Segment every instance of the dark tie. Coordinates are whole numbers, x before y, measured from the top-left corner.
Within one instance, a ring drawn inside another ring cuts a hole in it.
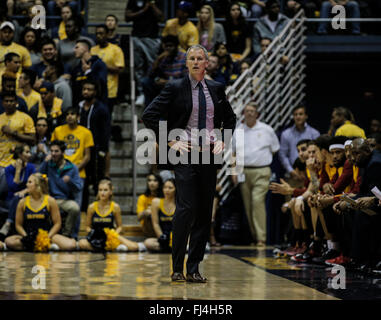
[[[206,99],[203,91],[203,87],[200,81],[197,86],[199,87],[199,110],[198,125],[198,129],[201,130],[206,128]]]

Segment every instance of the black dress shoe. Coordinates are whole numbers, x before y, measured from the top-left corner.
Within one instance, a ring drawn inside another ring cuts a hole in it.
[[[207,281],[207,279],[201,276],[200,273],[196,272],[198,273],[187,274],[186,280],[187,282],[200,283],[206,283]]]
[[[171,280],[174,282],[181,282],[186,281],[186,280],[182,272],[174,272],[171,276]]]

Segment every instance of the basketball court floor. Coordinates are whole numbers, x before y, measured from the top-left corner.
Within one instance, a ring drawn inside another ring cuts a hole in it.
[[[170,276],[171,255],[167,254],[135,253],[108,253],[104,255],[100,253],[76,252],[27,253],[21,252],[0,252],[0,299],[37,300],[117,300],[124,299],[189,300],[197,299],[204,300],[331,300],[342,299],[381,300],[381,277],[369,276],[349,272],[345,272],[345,289],[332,289],[332,279],[336,276],[329,267],[313,265],[293,265],[287,259],[274,259],[271,247],[260,249],[253,247],[224,246],[218,249],[213,249],[206,255],[200,271],[210,280],[205,284],[171,283]]]

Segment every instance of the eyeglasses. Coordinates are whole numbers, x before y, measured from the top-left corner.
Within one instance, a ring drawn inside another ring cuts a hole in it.
[[[40,127],[47,127],[47,125],[45,124],[38,124],[35,126]]]

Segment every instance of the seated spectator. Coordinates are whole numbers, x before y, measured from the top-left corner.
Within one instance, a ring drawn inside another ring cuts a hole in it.
[[[62,100],[62,112],[65,113],[68,108],[72,106],[72,90],[67,80],[64,75],[64,68],[63,64],[59,61],[54,61],[48,65],[43,74],[44,80],[53,84],[54,88],[55,96]]]
[[[78,17],[77,16],[77,15],[73,9],[69,4],[65,4],[61,9],[60,15],[62,19],[58,27],[54,27],[51,31],[51,38],[61,40],[63,40],[67,38],[66,29],[66,23],[69,19]],[[81,27],[81,35],[86,36],[87,34],[85,29]]]
[[[108,42],[116,45],[120,46],[121,35],[117,32],[118,24],[118,18],[114,15],[111,14],[107,15],[104,22],[108,29],[108,33],[107,38]]]
[[[266,3],[266,15],[262,17],[254,24],[253,31],[253,50],[255,55],[261,52],[260,43],[260,39],[267,38],[272,40],[280,34],[289,21],[287,17],[280,13],[280,5],[278,0],[267,0]]]
[[[250,59],[243,59],[245,60],[241,60],[239,64],[239,75],[243,74],[244,72],[250,68],[252,64]]]
[[[163,198],[163,181],[160,175],[151,174],[147,176],[147,187],[145,193],[139,196],[137,202],[137,216],[138,220],[142,226],[143,230],[144,237],[154,237],[155,233],[152,224],[152,200],[155,198]]]
[[[37,172],[41,164],[44,160],[47,155],[48,155],[49,151],[50,134],[48,126],[48,121],[46,117],[42,117],[37,119],[36,124],[36,143],[31,149],[31,156],[30,161],[35,167]]]
[[[173,79],[178,79],[183,77],[187,74],[186,63],[186,54],[178,50],[178,37],[169,35],[162,38],[162,45],[163,51],[154,62],[147,77],[142,80],[143,86],[145,105],[148,106],[151,102],[160,92],[163,89],[167,82]]]
[[[12,52],[8,52],[4,57],[4,62],[5,68],[1,71],[0,72],[1,77],[0,80],[0,84],[1,90],[3,90],[2,85],[2,76],[6,73],[10,75],[13,75],[16,81],[16,86],[15,88],[17,91],[18,87],[18,82],[20,77],[21,71],[21,60],[20,56],[16,53]]]
[[[333,6],[338,5],[344,6],[346,10],[347,14],[346,16],[350,18],[360,18],[360,10],[357,1],[345,0],[339,0],[337,1],[331,0],[327,1],[323,1],[320,11],[320,18],[326,19],[330,18],[332,9]],[[317,31],[318,34],[327,34],[328,22],[325,21],[321,22],[320,21]],[[360,22],[351,22],[352,30],[352,34],[356,35],[360,35]]]
[[[69,0],[49,0],[46,7],[46,12],[48,16],[60,16],[62,8],[67,4],[68,4],[72,7],[72,12],[74,12],[79,15],[80,8],[81,10],[80,5],[79,6],[77,0],[67,1]],[[48,23],[49,29],[56,27],[58,27],[59,23],[60,23],[59,20],[49,20]]]
[[[47,66],[57,60],[58,60],[58,52],[56,47],[56,43],[50,38],[45,38],[41,39],[41,61],[36,63],[32,65],[30,69],[37,73],[37,80],[34,89],[38,90],[40,86],[44,80],[43,78],[43,74]]]
[[[356,125],[354,117],[351,111],[346,108],[342,107],[338,107],[333,109],[331,120],[331,126],[329,130],[328,134],[333,135],[337,135],[349,137],[360,137],[366,139],[364,130]]]
[[[164,198],[156,198],[152,200],[152,224],[156,237],[146,239],[144,243],[146,247],[149,251],[162,252],[167,253],[172,251],[172,221],[175,211],[176,207],[175,198],[176,192],[175,181],[171,179],[165,182],[163,186],[163,192]]]
[[[146,249],[143,243],[138,243],[121,236],[120,234],[123,228],[122,221],[121,208],[116,202],[112,201],[113,191],[113,186],[110,180],[100,180],[98,189],[97,200],[90,205],[87,210],[86,223],[86,230],[88,234],[86,238],[79,241],[79,248],[83,250],[96,251],[122,251],[124,252],[145,251]],[[114,239],[114,245],[107,245],[106,242],[109,239]],[[114,235],[110,234],[111,229],[115,233]]]
[[[90,50],[92,45],[86,40],[78,40],[74,48],[74,52],[77,62],[72,70],[70,75],[72,92],[73,92],[73,106],[76,106],[82,99],[82,85],[83,81],[90,78],[97,82],[99,85],[100,92],[98,94],[100,99],[104,104],[108,105],[108,98],[107,77],[108,73],[106,64],[96,55],[91,55]]]
[[[34,18],[37,16],[38,12],[33,10],[34,6],[29,6],[26,14],[25,15],[25,19],[22,20],[21,24],[23,27],[21,28],[21,32],[26,28],[33,28],[34,24]],[[35,28],[36,32],[38,33],[40,38],[44,37],[48,35],[47,30],[42,28]]]
[[[221,43],[217,42],[214,48],[213,55],[217,55],[219,59],[220,70],[225,79],[227,85],[229,85],[235,81],[237,79],[238,75],[237,65],[234,63],[230,54],[227,49],[226,43]]]
[[[23,112],[17,111],[16,106],[17,102],[15,93],[11,92],[12,93],[2,92],[2,102],[5,112],[0,115],[0,126],[1,130],[0,135],[0,167],[6,167],[13,162],[11,151],[14,147],[22,143],[34,144],[35,140],[35,129],[33,121],[31,117]]]
[[[63,120],[63,115],[67,112],[62,110],[63,100],[57,97],[56,97],[53,84],[49,82],[43,82],[40,89],[41,101],[39,109],[38,118],[45,118],[48,123],[49,136],[53,132],[56,127],[62,124]]]
[[[24,70],[21,74],[19,80],[19,89],[18,93],[25,101],[27,105],[28,109],[28,113],[32,118],[34,122],[37,120],[38,115],[40,111],[39,109],[41,105],[41,96],[37,91],[33,90],[33,86],[36,78],[36,74],[31,70]]]
[[[192,3],[185,1],[181,1],[178,6],[176,14],[177,17],[172,19],[167,20],[164,28],[162,32],[162,37],[165,37],[169,35],[178,36],[180,49],[185,53],[190,46],[195,45],[199,43],[199,36],[198,31],[195,25],[190,21],[188,19],[192,11]]]
[[[12,153],[14,162],[5,168],[5,175],[7,183],[8,189],[8,194],[6,200],[7,205],[9,209],[8,213],[8,217],[6,221],[0,230],[0,240],[3,241],[8,234],[11,228],[15,221],[15,218],[17,205],[21,198],[23,198],[27,192],[26,185],[30,175],[32,175],[35,171],[34,165],[29,162],[31,156],[30,149],[29,145],[25,144],[21,144],[14,149]]]
[[[206,70],[205,78],[211,80],[213,80],[221,83],[225,86],[226,86],[226,82],[225,78],[222,74],[220,68],[219,62],[219,58],[217,55],[211,54],[213,55],[209,55],[209,62],[207,67]]]
[[[375,118],[374,118],[370,120],[369,133],[369,134],[380,133],[381,133],[381,121]]]
[[[226,38],[224,28],[220,23],[216,23],[214,19],[214,12],[212,7],[208,5],[203,5],[200,10],[198,15],[199,21],[198,19],[197,27],[199,35],[199,43],[206,48],[208,52],[212,51],[216,42],[226,42]]]
[[[132,38],[134,46],[134,63],[137,94],[136,105],[144,105],[144,100],[142,79],[147,76],[149,69],[156,58],[160,47],[159,28],[159,24],[163,19],[164,15],[156,3],[157,2],[146,0],[129,0],[125,12],[125,21],[128,22],[133,21],[132,34]]]
[[[108,42],[107,38],[108,30],[107,25],[100,25],[96,27],[96,37],[97,45],[91,48],[91,55],[97,55],[106,64],[108,73],[107,76],[108,103],[107,104],[111,117],[113,110],[113,108],[117,101],[118,94],[119,80],[119,75],[123,70],[125,66],[124,55],[122,49],[118,46],[114,44]]]
[[[74,250],[76,247],[76,241],[62,235],[58,234],[61,228],[62,221],[60,215],[59,208],[55,199],[49,195],[48,179],[41,174],[37,173],[29,177],[27,184],[28,196],[20,201],[17,207],[16,216],[16,230],[18,234],[5,239],[5,243],[8,248],[12,250],[41,251],[52,249],[59,250]],[[40,229],[48,233],[48,236],[52,245],[45,248],[37,249],[35,244],[37,236],[41,233]]]
[[[8,8],[4,3],[1,7],[0,5],[0,26],[3,22],[10,21],[15,27],[15,32],[14,41],[18,43],[20,40],[20,35],[21,29],[19,24],[17,21],[17,20],[11,18],[13,15],[13,7],[14,1],[12,4],[12,0],[8,1],[9,0],[6,0],[8,5],[10,3],[12,8],[10,12]]]
[[[5,72],[1,77],[1,92],[14,93],[16,93],[16,82],[17,84],[16,78],[16,74],[12,73]],[[24,99],[23,100],[20,96],[16,95],[16,109],[21,112],[28,113],[28,108],[26,103]],[[2,101],[2,95],[0,95],[0,114],[4,113],[5,111]]]
[[[234,61],[240,61],[245,59],[250,56],[252,44],[252,38],[249,27],[243,15],[240,7],[238,3],[235,2],[230,5],[229,13],[226,18],[226,23],[225,21],[224,28],[225,32],[227,41],[226,42],[226,46]]]
[[[21,34],[20,44],[24,46],[29,52],[31,59],[32,65],[33,65],[40,62],[41,58],[40,47],[40,35],[35,29],[28,27],[26,27]]]
[[[56,200],[61,213],[61,217],[64,216],[65,220],[62,225],[62,235],[69,237],[74,233],[77,219],[80,217],[80,209],[79,204],[75,201],[78,193],[82,192],[83,183],[79,175],[78,168],[69,160],[65,158],[66,143],[60,140],[51,141],[50,148],[50,153],[44,160],[39,169],[40,173],[47,175],[49,187],[49,194]]]

